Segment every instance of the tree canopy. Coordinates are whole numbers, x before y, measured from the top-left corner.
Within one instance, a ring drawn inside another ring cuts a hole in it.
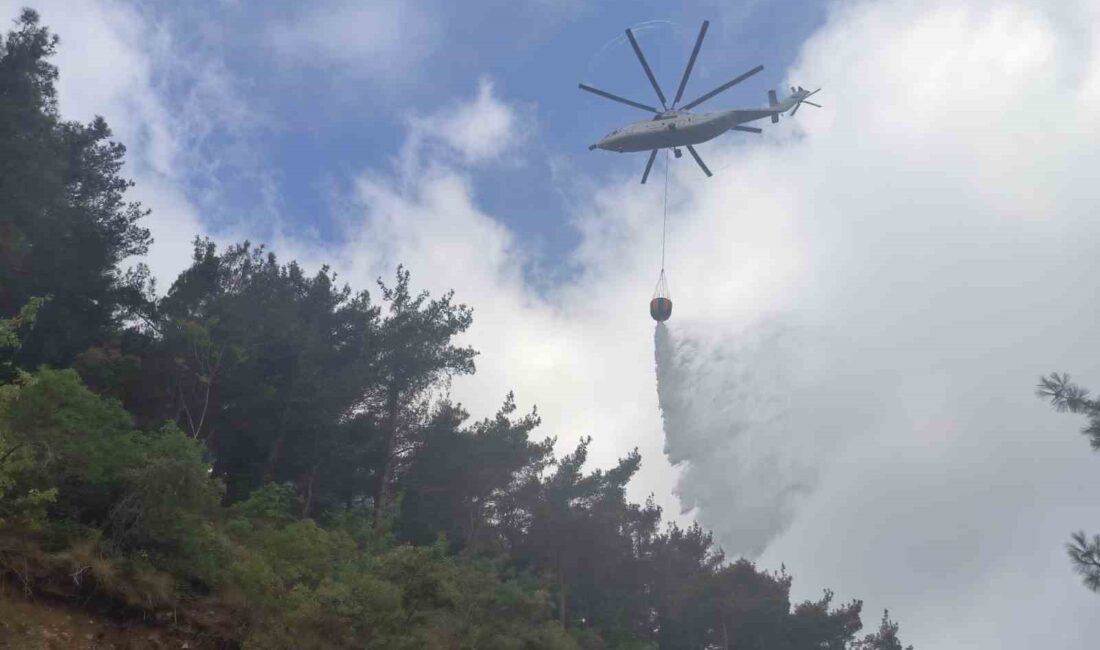
[[[105,119],[97,117],[89,124],[63,120],[58,112],[55,84],[59,71],[47,60],[55,51],[59,40],[39,24],[37,13],[27,8],[0,45],[0,277],[0,315],[12,315],[33,297],[50,297],[38,316],[36,330],[24,340],[18,356],[24,365],[67,365],[77,353],[109,337],[126,312],[139,307],[147,271],[139,266],[129,272],[119,267],[126,258],[145,254],[152,236],[138,224],[147,212],[138,204],[124,199],[131,182],[119,176],[126,148],[113,140]]]

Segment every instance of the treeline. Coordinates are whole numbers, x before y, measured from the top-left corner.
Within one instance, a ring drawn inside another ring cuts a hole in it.
[[[537,413],[519,414],[509,394],[495,417],[476,422],[445,396],[449,379],[475,371],[476,352],[454,342],[472,323],[472,311],[449,294],[438,297],[415,291],[404,268],[373,294],[341,286],[327,267],[312,274],[246,242],[220,251],[209,240],[196,240],[193,262],[159,298],[143,265],[124,272],[119,264],[147,252],[151,234],[139,225],[147,211],[124,197],[130,183],[119,175],[125,152],[100,117],[87,125],[60,118],[55,95],[56,68],[49,63],[58,40],[26,9],[0,47],[0,576],[7,592],[81,602],[127,616],[166,621],[200,643],[256,648],[559,648],[900,649],[896,625],[884,615],[877,633],[859,637],[861,602],[836,605],[827,590],[820,600],[791,605],[789,574],[760,571],[745,559],[729,563],[704,529],[662,525],[659,507],[627,502],[626,487],[642,461],[635,451],[608,470],[585,470],[588,440],[563,457],[554,457],[554,439],[536,439]]]

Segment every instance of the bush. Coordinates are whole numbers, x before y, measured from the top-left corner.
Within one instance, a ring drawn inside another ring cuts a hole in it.
[[[178,576],[212,586],[220,584],[224,578],[223,572],[228,560],[227,542],[214,524],[223,490],[221,484],[210,479],[210,466],[204,461],[202,444],[185,436],[174,424],[168,424],[157,433],[142,439],[143,461],[140,466],[129,468],[124,474],[126,487],[121,497],[111,508],[106,529],[113,548],[118,551],[149,558],[158,566]]]
[[[81,523],[102,524],[106,519],[109,508],[117,500],[125,485],[127,471],[140,466],[144,458],[143,435],[134,429],[130,417],[118,403],[100,398],[88,390],[73,370],[43,370],[21,377],[18,383],[0,387],[0,432],[7,444],[26,451],[24,465],[15,476],[14,487],[23,494],[56,490],[56,498],[48,510],[52,518],[70,518]]]
[[[0,429],[0,528],[10,525],[16,525],[27,528],[36,528],[45,520],[47,507],[56,501],[57,490],[53,488],[45,489],[23,487],[19,485],[23,476],[32,466],[29,450],[22,444],[12,445],[6,442],[3,432]]]
[[[203,447],[170,424],[151,434],[135,430],[130,417],[116,401],[99,397],[88,390],[72,370],[43,370],[22,376],[17,383],[0,387],[0,482],[0,524],[25,530],[49,524],[37,539],[44,553],[53,553],[60,562],[68,551],[112,559],[112,565],[88,562],[81,566],[97,566],[96,581],[106,583],[131,580],[141,592],[157,595],[121,599],[128,604],[163,602],[174,589],[172,576],[209,588],[224,582],[229,553],[227,540],[215,524],[222,487],[210,478],[210,468],[203,458]],[[136,583],[149,582],[148,589]]]

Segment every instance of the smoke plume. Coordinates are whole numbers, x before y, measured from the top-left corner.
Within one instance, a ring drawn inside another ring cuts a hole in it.
[[[727,551],[755,557],[790,523],[801,500],[815,487],[819,464],[832,440],[824,440],[811,424],[813,396],[823,389],[813,368],[807,334],[778,320],[771,319],[724,338],[695,334],[675,334],[661,322],[655,330],[655,353],[658,394],[665,435],[665,452],[671,463],[683,466],[677,493],[685,510],[696,509],[695,517],[712,529]]]

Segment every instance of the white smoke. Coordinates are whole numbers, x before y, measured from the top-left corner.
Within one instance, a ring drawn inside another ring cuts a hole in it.
[[[826,27],[807,42],[789,80],[827,88],[824,110],[804,109],[785,125],[803,130],[735,150],[726,160],[708,151],[723,179],[693,194],[693,223],[677,223],[677,300],[671,361],[678,400],[720,404],[727,426],[698,424],[690,411],[665,413],[669,452],[684,468],[678,490],[727,550],[758,550],[762,567],[787,566],[795,577],[793,598],[814,598],[826,584],[841,598],[863,597],[867,613],[890,607],[907,641],[924,648],[1093,648],[1100,630],[1094,595],[1081,587],[1063,548],[1072,530],[1096,528],[1097,459],[1075,432],[1080,423],[1054,413],[1031,394],[1039,374],[1062,369],[1094,388],[1100,380],[1096,327],[1100,304],[1098,260],[1100,185],[1090,180],[1100,161],[1100,124],[1094,104],[1100,96],[1100,10],[1094,1],[912,1],[838,4]],[[743,426],[760,417],[729,389],[737,364],[752,369],[739,389],[769,396],[776,389],[758,378],[780,372],[791,399],[778,427]],[[750,324],[769,313],[797,326],[795,342],[753,348]],[[769,463],[787,469],[763,485],[756,478]],[[792,497],[780,497],[785,486],[810,488]],[[807,351],[820,355],[809,367],[799,360]],[[676,402],[661,388],[662,405]]]
[[[684,466],[677,491],[683,505],[713,529],[726,551],[755,557],[790,524],[800,502],[817,484],[819,467],[842,436],[839,430],[822,430],[814,425],[829,391],[808,332],[778,318],[764,321],[723,338],[701,332],[675,334],[663,323],[656,325],[655,350],[658,394],[665,434],[665,452],[671,463]]]

